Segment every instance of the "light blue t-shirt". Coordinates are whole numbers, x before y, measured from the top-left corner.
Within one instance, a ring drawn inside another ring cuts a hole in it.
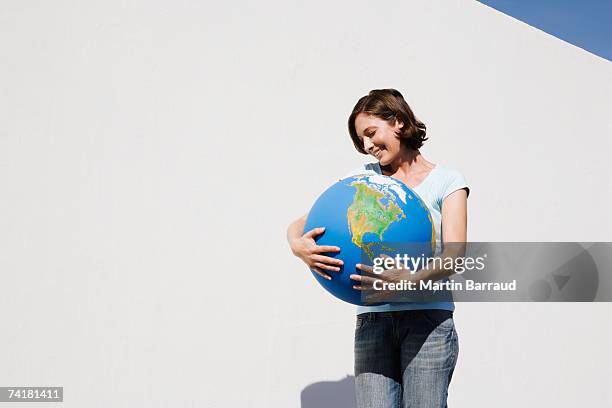
[[[429,209],[436,233],[436,254],[440,253],[442,245],[442,237],[441,214],[442,204],[445,198],[450,194],[461,189],[466,189],[469,195],[469,187],[463,175],[453,168],[442,166],[438,164],[434,167],[423,181],[419,185],[412,189],[423,201]],[[357,306],[357,314],[369,312],[380,312],[406,310],[429,309],[437,309],[454,310],[454,302],[415,302],[391,303],[375,306]],[[346,177],[354,175],[372,173],[383,174],[379,162],[365,164],[364,166],[350,172]]]

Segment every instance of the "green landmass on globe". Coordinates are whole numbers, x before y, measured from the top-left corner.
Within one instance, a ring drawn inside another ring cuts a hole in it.
[[[407,217],[395,201],[395,196],[387,192],[386,194],[374,188],[364,181],[357,180],[349,184],[356,189],[352,203],[349,207],[347,213],[347,218],[352,237],[352,242],[366,253],[371,260],[374,256],[374,251],[373,247],[381,244],[376,242],[364,243],[363,238],[366,233],[375,233],[383,242],[383,234],[392,224]],[[383,203],[382,198],[387,198],[387,204]]]

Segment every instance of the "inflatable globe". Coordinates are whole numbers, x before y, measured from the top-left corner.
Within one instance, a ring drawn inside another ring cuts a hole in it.
[[[363,174],[346,178],[329,187],[316,201],[309,213],[305,224],[304,232],[317,227],[325,227],[324,233],[316,238],[317,245],[331,245],[340,247],[341,252],[324,254],[341,259],[344,263],[339,272],[324,271],[333,278],[328,281],[313,271],[314,278],[329,292],[341,300],[358,305],[363,305],[361,291],[353,288],[357,282],[350,279],[350,275],[363,273],[354,266],[358,263],[373,265],[374,259],[382,254],[391,256],[430,257],[435,249],[435,231],[428,208],[418,195],[399,180],[386,176],[375,174]]]

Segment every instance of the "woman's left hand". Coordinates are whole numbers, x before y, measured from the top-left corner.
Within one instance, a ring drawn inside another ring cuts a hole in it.
[[[354,274],[350,275],[350,279],[355,281],[359,284],[353,285],[354,289],[368,292],[366,296],[367,303],[372,303],[387,300],[392,297],[391,292],[386,285],[390,283],[413,282],[416,286],[418,283],[418,277],[407,268],[403,268],[396,264],[392,267],[379,274],[374,274],[372,266],[357,263],[356,268],[364,273],[360,275]],[[389,258],[386,254],[380,257]],[[375,287],[375,282],[378,282]]]

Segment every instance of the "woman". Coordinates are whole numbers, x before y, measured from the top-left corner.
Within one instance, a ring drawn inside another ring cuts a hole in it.
[[[458,340],[453,319],[454,303],[450,302],[407,302],[358,307],[355,335],[355,369],[356,395],[358,407],[447,407],[447,393],[458,356]],[[441,255],[442,243],[465,242],[467,231],[467,200],[469,189],[462,175],[456,170],[429,162],[420,153],[419,149],[427,139],[425,125],[417,119],[399,91],[392,89],[372,90],[358,101],[349,118],[348,125],[350,136],[359,153],[372,155],[377,161],[355,171],[354,174],[368,172],[381,174],[398,179],[414,190],[427,205],[436,231],[436,254]],[[304,233],[305,215],[289,225],[287,236],[293,253],[302,260],[314,271],[327,279],[332,279],[332,273],[340,271],[341,261],[324,254],[340,251],[337,247],[316,245],[315,238],[324,231],[320,227]],[[453,271],[437,270],[431,264],[410,278],[414,280],[438,280],[449,275]],[[361,290],[371,287],[372,279],[363,274],[353,274],[354,289]],[[372,271],[367,265],[356,265],[364,272]],[[392,270],[397,276],[399,269]]]

